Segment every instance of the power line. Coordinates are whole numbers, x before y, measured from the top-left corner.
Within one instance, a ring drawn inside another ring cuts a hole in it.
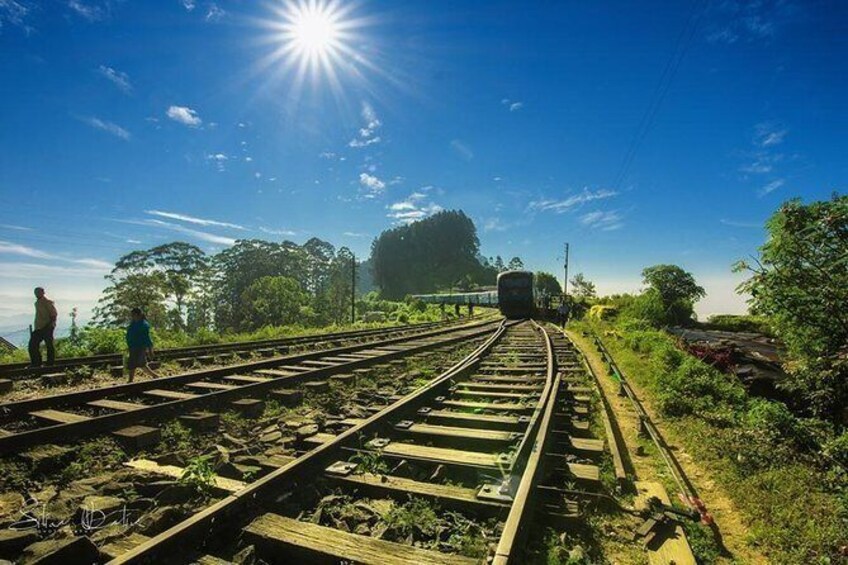
[[[678,36],[676,43],[651,96],[651,100],[639,123],[623,160],[614,179],[613,188],[618,191],[625,178],[640,146],[653,126],[663,101],[684,58],[690,46],[707,6],[707,0],[693,0],[691,12],[683,28]]]

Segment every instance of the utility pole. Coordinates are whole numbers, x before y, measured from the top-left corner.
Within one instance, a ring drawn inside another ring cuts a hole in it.
[[[568,276],[569,251],[569,243],[565,243],[564,268],[564,280],[563,289],[564,297],[567,296]]]
[[[355,254],[352,253],[351,266],[352,264],[351,291],[351,324],[355,324],[355,301],[356,279],[356,261]]]

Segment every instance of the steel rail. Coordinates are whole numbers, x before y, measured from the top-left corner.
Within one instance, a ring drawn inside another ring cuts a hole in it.
[[[416,410],[424,401],[434,398],[451,385],[452,379],[468,373],[480,364],[480,357],[494,346],[505,333],[507,323],[502,321],[494,333],[471,353],[432,381],[313,450],[186,520],[161,533],[111,561],[110,565],[133,563],[186,563],[189,555],[203,551],[203,541],[212,540],[224,532],[232,534],[234,521],[243,525],[259,512],[265,503],[277,499],[281,490],[293,490],[300,484],[310,484],[316,476],[321,475],[328,464],[334,462],[343,448],[355,444],[360,437],[366,436],[387,425],[389,420],[400,418]]]
[[[249,351],[276,347],[306,345],[323,342],[368,337],[399,332],[424,330],[430,328],[451,325],[456,325],[456,321],[447,321],[366,329],[260,340],[224,343],[161,349],[156,350],[156,360],[169,360],[181,358],[181,356],[192,357],[241,351]],[[15,378],[22,380],[49,372],[65,370],[84,366],[98,367],[123,364],[123,353],[114,353],[81,357],[58,358],[53,365],[32,368],[26,363],[0,364],[0,378]]]
[[[488,333],[492,321],[480,324],[456,327],[375,343],[364,344],[246,364],[196,372],[159,379],[23,401],[0,406],[0,411],[8,410],[7,415],[27,413],[48,407],[53,408],[74,405],[78,406],[95,399],[137,393],[152,389],[162,388],[163,384],[180,384],[204,378],[219,377],[302,361],[381,347],[455,333],[459,335],[424,344],[400,351],[394,351],[368,358],[303,372],[262,382],[242,385],[232,389],[206,393],[193,398],[168,401],[138,409],[95,417],[83,421],[52,425],[0,437],[0,454],[16,451],[30,446],[60,439],[64,441],[95,434],[151,419],[157,419],[265,391],[371,365],[462,341]]]
[[[546,384],[541,401],[537,407],[533,422],[528,429],[533,431],[524,437],[532,437],[532,449],[528,453],[518,486],[491,565],[503,565],[514,562],[515,555],[521,546],[527,531],[527,524],[532,518],[536,500],[536,489],[542,473],[542,458],[551,439],[550,431],[558,392],[561,384],[561,375],[556,369],[556,361],[550,336],[544,328],[534,321],[535,328],[544,336],[547,362]],[[536,418],[536,414],[542,414],[542,418]]]

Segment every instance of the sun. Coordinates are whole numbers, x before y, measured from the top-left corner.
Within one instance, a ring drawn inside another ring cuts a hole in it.
[[[340,32],[337,22],[337,15],[329,10],[325,6],[318,4],[296,6],[290,13],[286,27],[288,32],[288,39],[295,51],[302,55],[309,56],[320,56],[330,53],[339,48]]]
[[[273,0],[269,15],[255,23],[266,31],[255,38],[258,45],[268,49],[251,65],[250,74],[267,76],[268,89],[283,85],[287,103],[296,104],[307,87],[317,96],[326,91],[341,101],[349,91],[362,87],[371,88],[369,76],[386,77],[390,74],[373,28],[381,22],[377,14],[362,14],[362,0]]]

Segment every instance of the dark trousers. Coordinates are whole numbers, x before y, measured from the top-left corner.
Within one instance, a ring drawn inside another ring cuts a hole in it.
[[[42,360],[40,345],[43,340],[47,350],[47,365],[54,364],[55,354],[53,334],[54,328],[50,326],[34,331],[31,334],[28,348],[32,366],[42,366]]]

